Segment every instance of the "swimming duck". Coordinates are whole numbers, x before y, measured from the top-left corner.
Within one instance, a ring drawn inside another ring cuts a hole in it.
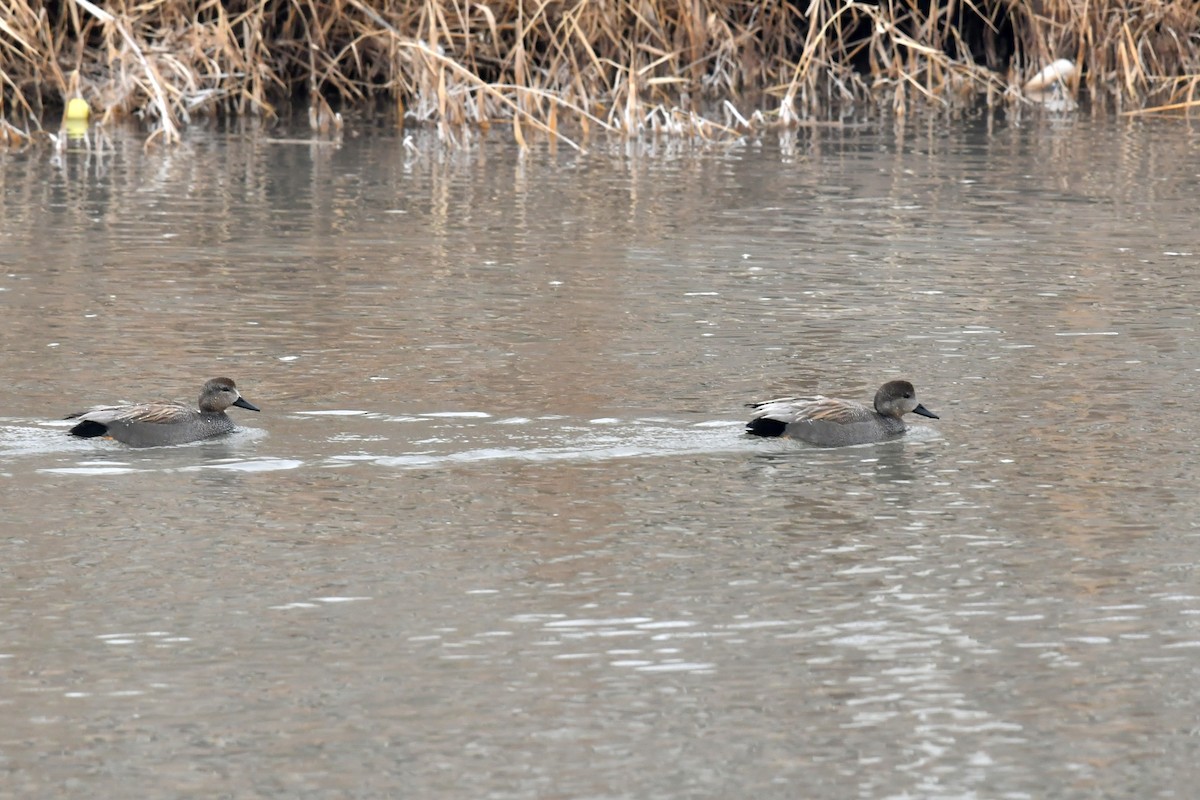
[[[749,404],[755,411],[746,428],[748,434],[765,437],[790,437],[821,446],[841,446],[881,441],[903,433],[906,429],[902,416],[910,412],[934,419],[940,418],[917,401],[914,385],[904,379],[884,383],[875,394],[873,409],[854,401],[823,396],[787,397]]]
[[[73,436],[86,437],[108,436],[134,447],[172,445],[201,440],[231,432],[235,428],[234,421],[224,413],[231,405],[258,412],[259,408],[243,398],[232,379],[221,377],[206,381],[201,391],[197,410],[184,403],[164,401],[118,406],[98,406],[87,411],[71,414],[66,418],[80,420],[69,431]]]

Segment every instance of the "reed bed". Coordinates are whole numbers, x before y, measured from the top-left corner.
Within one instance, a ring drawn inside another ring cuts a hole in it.
[[[404,118],[435,126],[443,139],[456,142],[495,125],[507,125],[522,147],[530,135],[544,135],[573,146],[592,131],[720,139],[752,128],[824,120],[864,104],[884,104],[901,113],[916,105],[1022,102],[1021,81],[1056,58],[1072,59],[1089,97],[1137,110],[1188,110],[1200,103],[1200,11],[1195,0],[717,0],[135,0],[56,0],[0,0],[0,143],[25,140],[72,97],[84,97],[98,121],[141,118],[155,141],[176,141],[182,127],[197,117],[223,115],[274,116],[284,103],[305,102],[317,132],[337,132],[343,110],[390,102]]]

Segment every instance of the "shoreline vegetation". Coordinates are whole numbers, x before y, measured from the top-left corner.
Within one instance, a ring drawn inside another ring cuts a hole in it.
[[[101,125],[133,118],[145,125],[149,142],[176,143],[184,126],[203,117],[275,116],[286,103],[307,104],[313,129],[324,136],[341,130],[341,110],[392,103],[400,120],[434,126],[443,141],[461,142],[473,132],[506,125],[521,148],[534,135],[576,147],[592,133],[667,135],[717,141],[758,129],[821,123],[870,104],[901,114],[924,105],[949,109],[1035,102],[1040,91],[1085,92],[1092,102],[1130,113],[1185,113],[1200,107],[1200,7],[1192,0],[571,0],[115,0],[0,0],[0,146],[59,138],[42,128],[44,120],[86,118]]]

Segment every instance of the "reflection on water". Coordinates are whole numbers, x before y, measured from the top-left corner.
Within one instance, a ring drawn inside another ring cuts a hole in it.
[[[363,129],[338,148],[278,144],[258,135],[196,134],[179,150],[144,153],[136,136],[103,156],[8,154],[0,161],[0,343],[6,354],[0,425],[0,474],[9,489],[0,534],[0,701],[7,725],[0,765],[12,796],[53,796],[69,785],[103,796],[742,797],[1187,796],[1190,774],[1200,599],[1193,569],[1197,508],[1192,398],[1197,385],[1194,223],[1200,191],[1188,129],[1065,118],[812,129],[727,150],[516,154],[488,144],[472,152],[407,151],[392,134]],[[887,377],[909,377],[939,415],[896,441],[834,450],[742,437],[746,402],[800,391],[866,398]],[[118,398],[188,396],[199,379],[230,373],[264,410],[229,438],[144,451],[66,436],[63,413]]]

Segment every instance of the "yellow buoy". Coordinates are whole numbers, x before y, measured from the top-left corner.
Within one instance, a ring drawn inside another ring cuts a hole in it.
[[[90,109],[86,100],[76,97],[69,100],[66,108],[65,119],[69,121],[79,121],[86,122],[90,114]]]

